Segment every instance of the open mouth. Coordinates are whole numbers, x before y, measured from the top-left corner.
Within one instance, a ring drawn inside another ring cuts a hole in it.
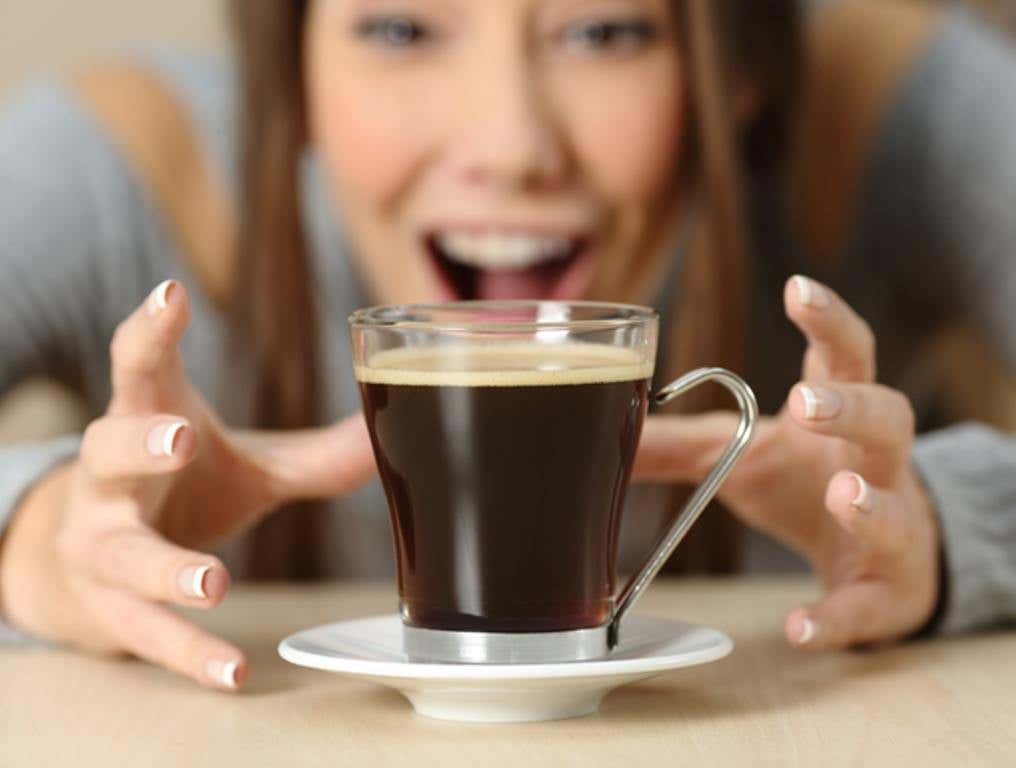
[[[448,298],[459,300],[484,299],[498,300],[521,299],[543,299],[564,300],[581,298],[588,285],[592,264],[590,239],[583,237],[545,234],[450,231],[431,233],[425,237],[426,250]]]

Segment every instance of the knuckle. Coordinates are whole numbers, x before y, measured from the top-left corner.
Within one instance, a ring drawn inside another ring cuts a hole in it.
[[[56,533],[53,541],[57,556],[62,560],[73,565],[78,565],[87,559],[87,546],[84,542],[84,537],[81,531],[74,527],[64,526]]]
[[[900,525],[901,521],[897,510],[891,504],[887,504],[885,499],[880,499],[873,521],[873,542],[877,550],[887,555],[894,556],[905,547],[905,534]]]
[[[863,318],[857,317],[855,329],[841,352],[843,359],[841,372],[848,377],[857,378],[864,380],[873,378],[876,361],[876,342],[874,333],[869,325]]]
[[[110,533],[103,537],[94,554],[102,571],[112,575],[122,577],[128,574],[131,568],[130,545],[123,536]]]
[[[898,543],[897,548],[898,552],[913,551],[920,546],[921,540],[920,532],[917,526],[908,523],[901,518],[896,521],[895,532],[895,538]]]
[[[181,661],[180,668],[194,668],[194,674],[201,675],[202,662],[210,653],[208,637],[203,632],[195,626],[189,624],[184,628],[180,630],[181,634],[177,652]]]
[[[877,339],[871,326],[864,318],[859,318],[859,344],[862,354],[868,359],[874,359],[877,348]]]
[[[914,544],[913,532],[903,522],[897,514],[889,514],[886,524],[886,530],[884,538],[884,547],[888,554],[895,555],[908,551]]]
[[[103,442],[102,438],[103,426],[100,419],[88,424],[82,436],[82,440],[79,451],[79,457],[82,465],[88,475],[95,476],[101,472],[103,463],[103,453],[101,449]]]
[[[128,326],[128,320],[124,320],[117,325],[109,344],[109,356],[114,366],[119,366],[127,354],[130,341],[130,332]]]
[[[171,599],[186,596],[180,584],[179,573],[182,567],[175,561],[167,564],[160,569],[160,574],[158,587],[158,591],[163,598]]]
[[[844,404],[842,411],[842,416],[853,424],[856,429],[868,430],[873,419],[877,420],[877,407],[873,409],[870,390],[866,388],[855,389],[851,388],[844,388],[843,392]]]
[[[898,403],[898,410],[900,422],[900,431],[905,443],[909,443],[913,440],[916,430],[916,416],[912,402],[907,396],[900,392],[896,392],[896,396]]]
[[[133,334],[127,325],[128,321],[124,321],[116,330],[110,343],[110,358],[114,372],[130,375],[143,375],[152,373],[157,369],[161,358],[161,347],[158,343],[140,344],[133,338]]]
[[[144,577],[147,568],[142,562],[140,546],[144,535],[143,531],[131,525],[123,525],[103,533],[90,553],[91,558],[94,558],[94,565],[110,582],[119,584],[140,582]]]
[[[841,634],[837,637],[834,643],[830,644],[830,649],[853,649],[862,650],[867,642],[868,631],[864,627],[864,622],[857,624],[851,623],[841,630]]]
[[[886,405],[880,417],[883,424],[883,430],[888,431],[886,443],[893,448],[908,446],[913,442],[916,429],[916,417],[912,403],[905,394],[897,390],[887,388],[883,390],[887,399]]]

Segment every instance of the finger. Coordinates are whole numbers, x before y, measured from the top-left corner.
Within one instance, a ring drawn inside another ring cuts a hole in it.
[[[288,432],[249,432],[237,434],[236,439],[263,467],[269,479],[270,493],[275,501],[336,496],[356,489],[376,475],[376,464],[365,420],[360,413],[329,427]]]
[[[196,454],[197,446],[194,430],[185,418],[163,414],[154,416],[108,416],[92,422],[85,431],[80,449],[81,462],[90,477],[101,482],[113,482],[141,477],[168,474],[178,471],[192,461]]]
[[[894,513],[887,494],[871,485],[858,473],[842,471],[835,475],[828,484],[825,501],[826,507],[842,528],[873,550],[891,555],[902,551],[908,546],[907,527],[902,517]]]
[[[183,374],[177,346],[189,322],[189,299],[183,286],[176,281],[168,280],[156,287],[141,305],[117,327],[110,345],[113,393],[110,412],[115,415],[163,410],[171,400],[172,388],[180,385]]]
[[[719,412],[692,416],[650,416],[645,421],[633,468],[633,480],[652,482],[697,482],[703,479],[730,440],[736,428],[738,417],[734,414]]]
[[[803,378],[807,380],[824,381],[833,380],[869,382],[875,379],[875,337],[870,327],[853,309],[828,287],[798,274],[786,282],[784,294],[785,310],[790,320],[802,331],[808,342],[803,369]]]
[[[808,382],[795,385],[788,397],[788,409],[793,420],[797,425],[811,432],[846,439],[870,450],[891,451],[899,455],[908,454],[914,435],[915,418],[912,407],[907,397],[899,391],[877,384],[815,383]]]
[[[185,549],[167,541],[150,528],[139,523],[117,527],[75,547],[71,545],[74,562],[87,571],[101,584],[125,590],[145,599],[196,608],[210,608],[221,603],[229,589],[231,577],[222,562],[213,556]]]
[[[871,580],[852,582],[836,590],[820,601],[791,611],[785,619],[784,632],[789,642],[798,647],[809,650],[839,649],[861,644],[894,639],[904,633],[888,587],[884,582]]]
[[[127,651],[139,657],[191,678],[203,685],[229,691],[238,690],[244,683],[248,673],[248,666],[243,652],[235,646],[199,628],[172,611],[139,598],[112,590],[102,590],[96,601],[96,608],[106,621],[114,636]]]

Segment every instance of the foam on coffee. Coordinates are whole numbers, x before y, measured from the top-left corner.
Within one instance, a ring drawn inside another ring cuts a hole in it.
[[[653,363],[634,350],[602,344],[584,343],[551,344],[520,343],[483,346],[453,347],[409,347],[382,351],[374,354],[366,365],[355,366],[355,375],[362,383],[414,386],[459,386],[482,387],[539,386],[573,385],[618,382],[650,379],[653,372]]]

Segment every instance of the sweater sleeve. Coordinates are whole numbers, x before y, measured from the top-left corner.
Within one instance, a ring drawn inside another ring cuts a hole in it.
[[[0,386],[0,395],[27,379],[42,376],[59,380],[82,392],[88,383],[108,380],[108,340],[113,312],[110,292],[133,271],[124,255],[137,252],[129,219],[138,207],[125,202],[131,185],[124,166],[112,146],[69,93],[56,85],[34,87],[10,102],[0,114]],[[79,437],[67,436],[39,444],[0,446],[0,537],[23,494],[55,465],[76,455]],[[12,637],[0,627],[0,641]],[[104,394],[92,391],[94,401]]]
[[[954,632],[1016,621],[1016,438],[982,425],[964,424],[918,438],[913,459],[929,490],[938,514],[943,536],[946,579],[940,630]]]
[[[0,275],[0,393],[32,376],[49,376],[73,385],[80,384],[85,360],[95,354],[93,339],[103,331],[103,281],[97,272],[107,263],[102,254],[125,245],[116,237],[121,229],[107,205],[120,168],[112,162],[112,151],[70,96],[55,86],[31,89],[0,115]]]

